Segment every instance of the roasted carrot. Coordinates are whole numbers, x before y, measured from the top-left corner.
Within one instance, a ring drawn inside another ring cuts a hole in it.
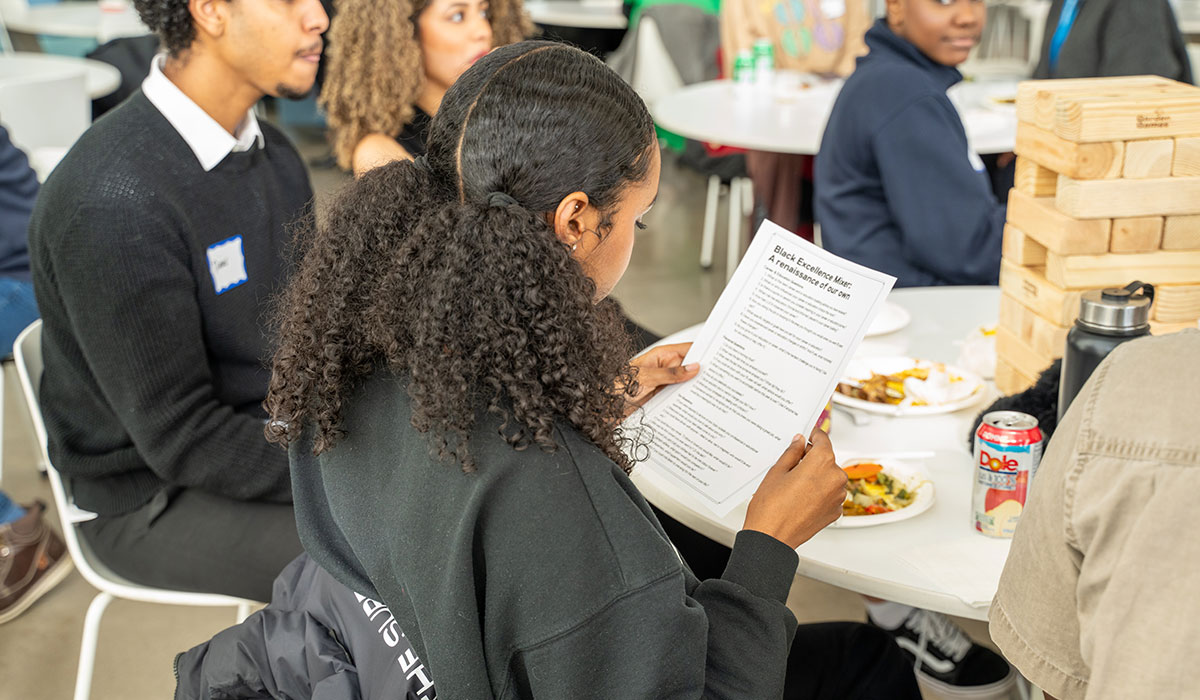
[[[882,465],[874,463],[859,463],[843,467],[849,479],[863,479],[873,477],[882,471]]]

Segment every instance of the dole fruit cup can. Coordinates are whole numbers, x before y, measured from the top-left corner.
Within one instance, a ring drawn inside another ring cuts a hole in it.
[[[1011,539],[1025,505],[1029,487],[1039,465],[1043,448],[1043,438],[1035,417],[1016,411],[995,411],[985,415],[975,434],[974,447],[974,461],[976,476],[973,494],[973,519],[975,529],[987,536]]]

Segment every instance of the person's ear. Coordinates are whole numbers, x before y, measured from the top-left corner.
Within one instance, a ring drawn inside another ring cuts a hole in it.
[[[228,0],[189,0],[188,7],[198,33],[218,38],[224,34],[227,26],[229,5]]]
[[[595,230],[598,221],[598,217],[595,207],[591,205],[588,196],[583,192],[577,191],[569,194],[561,200],[553,215],[553,225],[555,233],[558,239],[574,251],[580,243],[585,233]]]
[[[886,5],[885,9],[887,22],[890,27],[895,28],[903,26],[904,16],[904,4],[902,0],[886,0]]]

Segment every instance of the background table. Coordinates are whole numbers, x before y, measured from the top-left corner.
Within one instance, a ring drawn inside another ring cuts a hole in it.
[[[841,81],[815,83],[805,90],[794,86],[802,78],[782,79],[773,87],[737,85],[729,81],[710,81],[694,84],[659,99],[652,106],[653,117],[660,126],[678,134],[701,141],[767,152],[814,155],[818,152],[827,119],[842,85]],[[969,141],[979,154],[1009,153],[1014,149],[1017,119],[1015,107],[995,104],[991,97],[1015,97],[1017,80],[1008,79],[962,84],[951,89],[950,95],[959,107]]]
[[[112,65],[95,60],[28,52],[16,52],[9,54],[0,54],[0,82],[9,77],[27,78],[38,74],[53,75],[65,71],[82,70],[85,75],[85,88],[91,100],[113,93],[119,86],[121,77],[119,71]]]
[[[95,39],[101,44],[113,39],[145,35],[152,32],[143,24],[131,4],[120,11],[109,11],[101,10],[98,2],[83,0],[70,0],[55,4],[30,6],[4,17],[8,30],[22,33]]]
[[[900,558],[908,548],[974,536],[985,539],[971,527],[971,490],[974,472],[966,438],[974,417],[989,403],[985,399],[971,408],[950,414],[920,418],[891,418],[873,415],[870,424],[857,426],[843,412],[835,410],[831,435],[839,459],[867,454],[907,451],[934,451],[934,456],[923,463],[935,486],[935,504],[927,511],[908,520],[881,526],[852,529],[827,528],[797,550],[800,560],[797,573],[853,591],[948,614],[984,620],[988,609],[969,606]],[[888,299],[902,306],[913,316],[910,325],[899,332],[865,340],[859,355],[907,354],[925,359],[954,362],[960,352],[956,343],[978,326],[995,324],[1000,294],[995,287],[946,287],[896,290]],[[722,519],[713,515],[668,480],[652,472],[634,468],[633,479],[647,499],[670,516],[710,538],[730,546],[745,518],[745,504]],[[698,326],[663,340],[671,343],[696,334]]]
[[[524,5],[534,23],[542,25],[588,29],[626,29],[627,20],[622,11],[622,3],[609,0],[535,0]]]

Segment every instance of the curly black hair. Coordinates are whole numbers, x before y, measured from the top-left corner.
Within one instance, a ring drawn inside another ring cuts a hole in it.
[[[556,42],[526,42],[496,49],[473,66],[448,90],[432,123],[425,160],[396,162],[373,170],[341,191],[321,225],[311,224],[296,238],[302,259],[280,302],[277,317],[279,343],[265,406],[270,416],[267,438],[284,445],[310,434],[314,455],[332,448],[342,437],[342,404],[364,377],[381,370],[405,379],[413,408],[412,425],[431,437],[431,450],[441,458],[451,457],[469,472],[475,466],[466,444],[479,407],[500,418],[500,434],[515,448],[555,449],[554,422],[568,421],[626,470],[633,466],[623,447],[638,440],[622,433],[625,398],[614,386],[636,388],[636,372],[627,362],[633,346],[612,303],[593,303],[598,289],[556,235],[549,215],[569,193],[582,190],[605,216],[595,235],[608,235],[610,218],[626,188],[647,178],[656,144],[652,119],[637,94],[596,57]]]
[[[190,47],[196,36],[195,26],[189,8],[188,0],[134,0],[134,6],[143,23],[159,36],[166,51],[172,56],[177,56]]]

